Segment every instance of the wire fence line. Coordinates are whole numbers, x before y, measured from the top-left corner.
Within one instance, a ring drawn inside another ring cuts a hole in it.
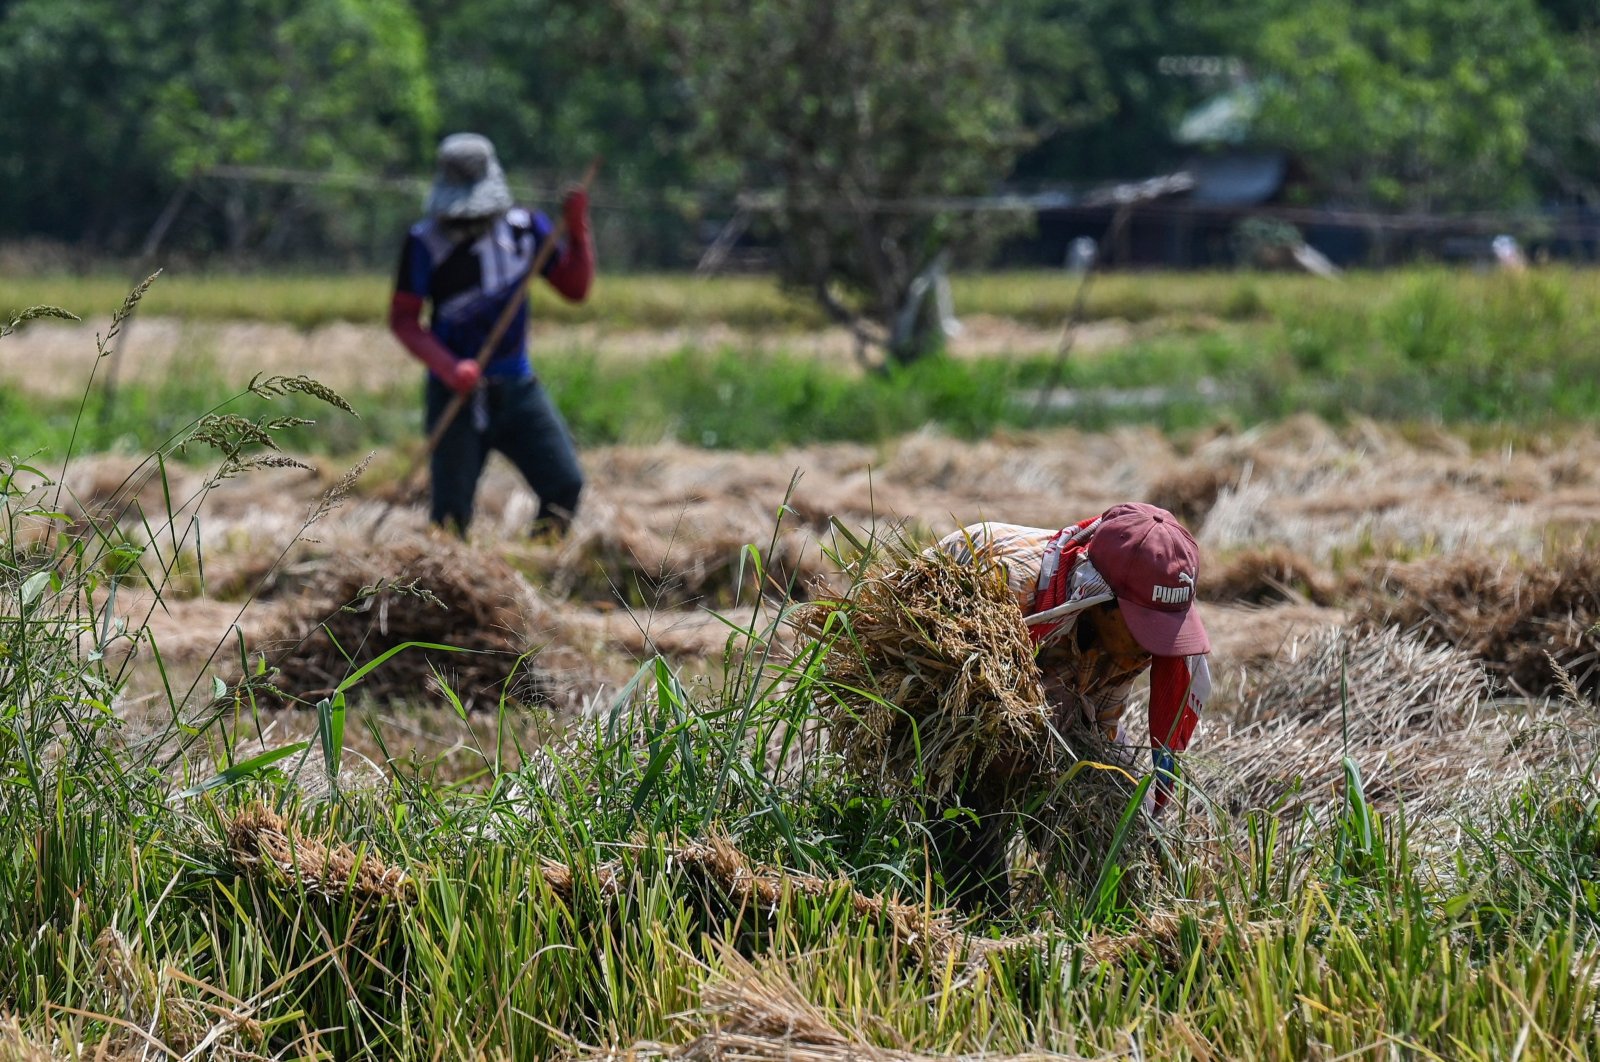
[[[1225,203],[1196,197],[1196,178],[1182,170],[1142,180],[1089,186],[1001,189],[989,194],[904,197],[789,195],[780,190],[618,186],[602,179],[590,196],[597,240],[608,261],[627,269],[691,270],[699,274],[770,271],[778,266],[780,219],[822,214],[861,218],[927,215],[1011,218],[1006,239],[989,247],[979,265],[994,268],[1055,268],[1074,263],[1074,244],[1097,243],[1100,265],[1110,268],[1224,268],[1240,262],[1241,226],[1249,219],[1271,219],[1295,227],[1344,266],[1382,267],[1412,260],[1477,260],[1485,257],[1492,238],[1507,234],[1543,255],[1585,262],[1600,260],[1600,214],[1573,210],[1451,212],[1391,212],[1279,202]],[[331,210],[340,217],[333,243],[315,225],[297,229],[282,217],[254,239],[224,241],[215,235],[209,255],[231,255],[245,263],[337,262],[339,268],[390,268],[398,234],[421,211],[432,174],[394,175],[360,171],[224,164],[195,171],[177,187],[138,245],[134,272],[157,259],[167,244],[190,239],[196,223],[218,230],[216,218],[231,219],[226,204],[247,187],[299,190],[300,210]],[[525,174],[508,179],[515,197],[522,203],[555,205],[569,183]],[[316,208],[309,199],[320,193],[336,198]]]
[[[592,208],[619,212],[683,210],[670,204],[695,203],[703,216],[731,217],[739,213],[821,213],[850,208],[870,213],[899,214],[999,213],[1016,214],[1107,212],[1131,201],[1141,215],[1152,217],[1224,217],[1251,214],[1307,225],[1338,225],[1421,232],[1456,230],[1491,232],[1536,228],[1542,232],[1572,238],[1600,238],[1600,215],[1570,210],[1391,212],[1332,206],[1301,206],[1279,203],[1233,204],[1173,199],[1194,188],[1193,178],[1181,172],[1141,181],[1096,186],[1081,190],[1045,189],[1029,192],[998,192],[986,195],[885,198],[868,196],[791,198],[776,190],[743,191],[730,196],[689,189],[665,189],[648,195],[602,191],[590,194]],[[215,165],[202,173],[204,179],[307,186],[412,196],[421,201],[431,180],[421,177],[393,177],[356,172],[316,171],[267,166]],[[512,193],[527,201],[552,200],[562,195],[564,184],[512,181]]]

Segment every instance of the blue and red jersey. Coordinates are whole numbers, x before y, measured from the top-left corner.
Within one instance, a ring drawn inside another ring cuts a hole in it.
[[[510,299],[520,299],[522,303],[485,367],[485,375],[516,378],[532,375],[527,353],[528,307],[522,284],[542,244],[551,238],[553,226],[544,214],[515,207],[496,220],[487,233],[473,241],[453,242],[434,218],[422,221],[411,227],[402,250],[395,292],[426,300],[432,305],[428,331],[457,358],[474,359]],[[560,269],[568,248],[563,247],[550,257],[542,273],[549,279]]]

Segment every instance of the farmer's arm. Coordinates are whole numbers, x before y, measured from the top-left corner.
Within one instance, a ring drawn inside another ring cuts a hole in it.
[[[563,206],[567,235],[560,248],[545,271],[545,277],[552,287],[566,299],[573,302],[583,302],[588,294],[595,274],[595,255],[589,221],[587,192],[580,188],[574,188],[567,193]],[[547,230],[541,237],[550,238]]]
[[[420,322],[432,269],[431,259],[425,246],[415,235],[408,235],[402,254],[395,290],[392,296],[389,317],[389,328],[407,351],[428,367],[433,374],[456,391],[469,390],[477,384],[478,366],[470,359],[460,359],[447,348]]]
[[[1206,655],[1185,657],[1156,657],[1151,668],[1151,693],[1149,705],[1149,722],[1154,766],[1157,772],[1157,804],[1165,804],[1177,774],[1177,755],[1188,748],[1211,688],[1211,679]]]

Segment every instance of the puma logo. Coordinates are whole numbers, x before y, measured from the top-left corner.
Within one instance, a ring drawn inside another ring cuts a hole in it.
[[[1152,600],[1159,603],[1178,604],[1188,603],[1192,598],[1194,590],[1194,578],[1188,572],[1179,572],[1177,577],[1181,585],[1174,587],[1155,585],[1152,591]]]

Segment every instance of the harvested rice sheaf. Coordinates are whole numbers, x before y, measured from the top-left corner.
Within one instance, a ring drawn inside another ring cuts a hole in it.
[[[820,679],[813,688],[813,700],[828,725],[830,746],[852,768],[888,791],[942,799],[975,775],[990,773],[1003,777],[1042,771],[1053,759],[1045,697],[1029,634],[997,564],[981,556],[971,564],[961,564],[937,549],[918,554],[902,547],[874,560],[846,597],[819,600],[796,609],[791,621],[800,635],[821,647]]]
[[[1242,551],[1209,564],[1199,593],[1202,600],[1229,603],[1266,605],[1286,601],[1302,600],[1319,605],[1332,605],[1336,597],[1336,584],[1332,577],[1296,551],[1282,545]]]
[[[389,864],[376,852],[337,841],[330,842],[306,835],[269,808],[254,803],[241,811],[227,827],[228,852],[233,863],[241,872],[270,875],[274,880],[291,882],[311,893],[337,899],[347,897],[365,901],[408,900],[415,897],[415,883],[403,869]]]
[[[374,545],[370,550],[343,550],[320,559],[282,613],[294,617],[262,643],[287,646],[268,658],[278,672],[274,684],[288,695],[309,703],[326,696],[359,666],[406,642],[434,643],[464,652],[408,648],[365,675],[354,692],[372,700],[413,700],[439,687],[435,670],[466,705],[495,705],[505,690],[513,700],[540,700],[540,683],[525,654],[528,648],[523,615],[529,591],[516,572],[498,557],[439,535]]]
[[[770,913],[778,910],[786,896],[842,897],[853,917],[877,926],[922,960],[927,969],[942,974],[952,969],[969,970],[986,962],[990,957],[1045,947],[1046,935],[1036,932],[1001,938],[971,933],[959,928],[951,911],[907,902],[890,895],[862,892],[846,877],[827,878],[781,867],[757,865],[727,837],[714,835],[708,839],[660,849],[669,867],[720,892],[735,910],[744,909]],[[580,869],[547,859],[540,868],[545,883],[555,895],[570,904],[578,894],[591,890],[600,900],[613,901],[625,894],[625,882],[641,868],[632,859],[618,859]]]
[[[981,553],[972,564],[961,563],[936,550],[916,554],[900,548],[877,560],[846,598],[822,600],[796,610],[794,624],[824,652],[812,698],[827,725],[828,743],[850,768],[884,793],[941,804],[955,797],[984,816],[1019,812],[1043,871],[1087,887],[1096,883],[1142,773],[1129,747],[1115,744],[1085,722],[1074,705],[1050,705],[1026,625],[998,565]],[[1117,887],[1127,893],[1139,892],[1153,880],[1149,823],[1137,816],[1117,858],[1125,872]]]
[[[1480,663],[1459,649],[1432,644],[1394,628],[1333,628],[1291,643],[1280,657],[1245,680],[1241,709],[1226,731],[1203,742],[1192,772],[1210,798],[1236,809],[1279,806],[1287,813],[1330,797],[1344,778],[1343,761],[1347,755],[1361,768],[1367,798],[1389,809],[1403,802],[1409,810],[1450,803],[1471,786],[1494,784],[1519,775],[1528,756],[1511,754],[1511,732],[1500,725],[1486,704],[1491,681]]]
[[[1556,551],[1539,564],[1518,563],[1501,556],[1451,556],[1392,566],[1380,572],[1366,608],[1373,621],[1413,630],[1430,643],[1454,646],[1481,658],[1493,673],[1517,691],[1531,695],[1560,693],[1562,667],[1585,694],[1600,690],[1600,543]]]
[[[30,1034],[15,1016],[0,1017],[0,1062],[53,1062],[57,1056],[49,1045],[41,1042]]]
[[[589,1057],[617,1062],[661,1058],[698,1062],[951,1062],[956,1058],[983,1058],[1001,1062],[1071,1062],[1081,1056],[1052,1053],[1019,1054],[932,1055],[905,1049],[879,1047],[868,1041],[859,1030],[841,1029],[830,1012],[809,999],[786,966],[775,962],[753,963],[727,948],[719,960],[724,972],[704,985],[700,1008],[676,1017],[683,1030],[694,1038],[677,1048],[646,1042],[629,1049],[599,1052]]]

